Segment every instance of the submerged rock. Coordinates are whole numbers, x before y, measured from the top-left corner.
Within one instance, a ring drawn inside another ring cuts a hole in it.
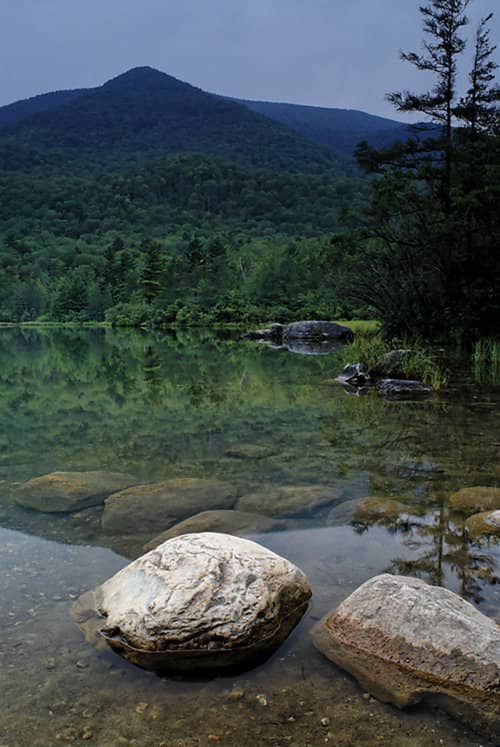
[[[269,485],[269,486],[244,495],[239,500],[237,506],[238,510],[254,512],[270,516],[291,516],[311,513],[320,508],[339,500],[339,495],[337,491],[326,486],[283,486]]]
[[[362,523],[364,524],[381,523],[394,521],[408,510],[406,506],[398,501],[390,499],[371,497],[355,499],[339,504],[329,514],[327,520],[327,524],[336,525],[346,523]]]
[[[100,616],[100,632],[113,649],[130,661],[144,668],[182,673],[239,666],[253,666],[282,642],[302,617],[311,594],[307,579],[301,571],[287,560],[253,542],[223,534],[204,533],[186,535],[166,542],[127,566],[95,590],[91,603],[89,595],[80,603],[79,616],[88,623],[88,616],[83,613],[82,606],[94,605],[96,613]]]
[[[111,494],[134,485],[138,481],[132,476],[127,474],[102,471],[91,471],[87,472],[55,472],[29,480],[21,485],[17,491],[16,500],[20,505],[43,512],[73,512],[82,509],[102,504],[107,496]]]
[[[354,675],[364,689],[380,699],[402,708],[429,699],[493,738],[500,738],[500,626],[453,592],[429,585],[419,579],[383,574],[367,581],[318,624],[313,631],[313,639],[317,648],[332,661]]]
[[[231,446],[224,450],[224,455],[236,459],[263,459],[272,456],[276,453],[276,450],[269,447],[256,444],[238,444],[240,445]]]
[[[154,538],[144,545],[144,550],[149,551],[166,541],[184,534],[206,532],[216,532],[235,535],[256,532],[263,532],[280,527],[280,522],[264,515],[233,510],[213,510],[199,513],[177,524]]]
[[[491,487],[476,486],[462,489],[457,492],[450,497],[449,504],[450,509],[467,515],[471,515],[480,512],[500,510],[500,488]]]
[[[433,393],[433,389],[420,381],[399,379],[383,379],[377,382],[376,387],[379,395],[389,397],[400,397],[427,396]]]
[[[335,322],[313,320],[315,321],[302,321],[289,324],[283,329],[283,341],[286,342],[296,339],[309,339],[313,340],[330,339],[341,340],[345,341],[354,339],[354,335],[351,329],[345,326],[334,323]]]
[[[102,527],[107,531],[118,533],[136,533],[149,534],[170,528],[175,523],[207,509],[232,509],[237,499],[237,490],[232,486],[218,480],[194,478],[177,478],[161,482],[137,486],[115,493],[107,498],[102,519]]]
[[[500,510],[496,510],[494,511],[489,511],[477,514],[475,514],[467,519],[465,526],[472,537],[500,537]]]

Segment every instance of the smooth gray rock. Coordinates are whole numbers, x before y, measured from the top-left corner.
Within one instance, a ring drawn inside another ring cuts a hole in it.
[[[384,574],[367,581],[318,624],[313,631],[313,639],[317,648],[331,660],[354,675],[363,688],[376,697],[403,708],[424,700],[433,700],[451,713],[493,738],[500,738],[500,627],[459,596],[443,588],[431,586],[418,579]]]
[[[115,493],[106,499],[104,512],[102,518],[102,526],[105,531],[124,534],[131,533],[153,534],[169,528],[174,524],[204,510],[232,509],[238,497],[238,490],[231,485],[214,479],[190,478],[183,477],[156,483],[137,485],[130,489]]]
[[[337,324],[333,322],[313,320],[314,321],[302,321],[289,324],[283,329],[283,342],[287,342],[300,339],[305,340],[324,340],[326,339],[344,341],[352,340],[354,337],[352,330],[345,326]]]
[[[127,474],[102,471],[76,472],[62,472],[58,471],[32,479],[18,487],[16,501],[22,506],[49,513],[56,512],[72,512],[104,503],[106,497],[113,493],[133,485],[138,481],[132,476]]]
[[[379,395],[387,397],[402,398],[421,397],[431,395],[433,392],[432,388],[420,381],[399,379],[383,379],[377,382],[376,387]]]
[[[283,486],[271,484],[240,497],[237,506],[238,510],[263,514],[269,516],[286,516],[307,515],[325,506],[332,504],[340,499],[339,491],[327,486],[316,485],[308,486]]]
[[[224,534],[203,533],[184,535],[166,542],[127,566],[94,591],[93,602],[87,595],[84,606],[95,605],[96,614],[100,615],[100,631],[112,648],[132,662],[148,669],[184,672],[255,664],[284,640],[303,615],[311,594],[307,578],[300,570],[288,561],[254,542]],[[89,614],[85,615],[80,603],[79,616],[89,624]]]

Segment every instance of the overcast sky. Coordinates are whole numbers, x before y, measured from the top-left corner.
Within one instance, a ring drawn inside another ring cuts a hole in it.
[[[394,110],[384,100],[385,92],[407,88],[420,92],[425,86],[425,76],[399,60],[399,49],[419,51],[422,35],[417,0],[0,0],[0,105],[51,90],[96,86],[134,66],[149,65],[209,91],[246,98],[358,109],[394,117]],[[499,0],[473,0],[469,14],[474,26],[478,19],[497,6]],[[500,42],[500,6],[492,24],[493,40]]]

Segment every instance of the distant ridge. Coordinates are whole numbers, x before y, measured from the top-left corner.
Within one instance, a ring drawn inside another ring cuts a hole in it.
[[[0,152],[2,144],[22,149],[23,153],[42,153],[47,162],[57,162],[61,168],[64,163],[73,172],[79,169],[116,167],[119,163],[129,166],[149,160],[186,152],[205,153],[255,167],[322,173],[339,167],[338,158],[328,149],[315,143],[283,124],[249,109],[241,104],[216,96],[149,67],[139,67],[122,74],[93,89],[55,94],[10,106],[10,123],[0,131]],[[0,121],[5,115],[0,108]],[[10,150],[9,163],[13,162]]]
[[[356,110],[342,109],[239,99],[231,99],[240,103],[252,110],[282,123],[313,141],[341,153],[352,154],[357,144],[365,139],[375,148],[385,147],[396,141],[405,141],[416,136],[417,132],[414,126],[402,122]]]
[[[71,149],[77,160],[86,152],[107,150],[120,151],[133,159],[185,152],[199,151],[254,165],[317,171],[335,166],[335,161],[329,153],[351,155],[357,143],[366,139],[373,147],[384,147],[395,141],[415,137],[415,130],[407,124],[361,111],[239,99],[211,94],[150,67],[136,67],[95,88],[58,91],[37,96],[0,107],[0,146],[2,133],[26,149]]]

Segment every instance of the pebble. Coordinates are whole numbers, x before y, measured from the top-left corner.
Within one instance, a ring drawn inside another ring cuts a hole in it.
[[[56,660],[54,658],[50,658],[46,660],[45,664],[45,668],[48,670],[52,670],[56,668],[57,664]]]
[[[86,741],[92,739],[93,737],[93,732],[89,729],[85,729],[82,734],[82,739]]]
[[[83,660],[78,660],[76,663],[76,667],[80,669],[84,669],[88,668],[88,662],[87,662]]]
[[[256,697],[257,702],[262,706],[265,707],[268,705],[268,701],[266,696],[263,694],[258,694]]]
[[[226,694],[225,695],[227,699],[234,700],[238,700],[242,699],[245,695],[245,691],[241,690],[233,690],[226,692]]]
[[[135,709],[136,713],[141,714],[142,714],[148,709],[149,705],[149,704],[145,702],[142,702],[138,703]]]
[[[328,727],[330,724],[330,720],[328,717],[324,717],[320,719],[320,722],[323,727]]]

